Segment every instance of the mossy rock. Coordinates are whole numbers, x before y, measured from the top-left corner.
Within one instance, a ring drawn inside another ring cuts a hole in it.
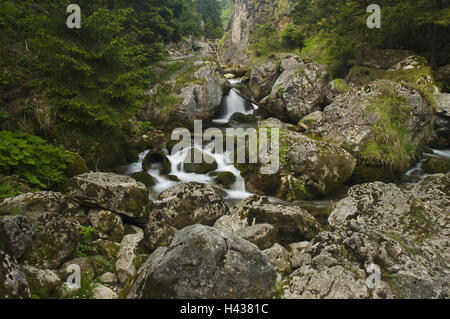
[[[188,157],[187,156],[184,165],[184,171],[187,173],[205,174],[214,171],[218,168],[218,164],[212,156],[205,154],[201,154],[202,158],[202,162],[200,163],[194,163],[195,155],[195,153],[199,153],[202,152],[196,149],[192,152],[191,151],[191,156],[190,163],[187,163],[188,159]]]
[[[369,182],[382,181],[382,182],[389,183],[397,181],[398,177],[397,173],[392,170],[392,169],[388,167],[374,166],[360,166],[362,165],[356,167],[350,180],[350,184],[360,184]]]
[[[68,163],[66,168],[65,175],[69,178],[82,174],[89,172],[89,170],[85,161],[79,154],[75,153],[73,153],[72,163]]]
[[[55,278],[54,280],[46,280],[41,276],[44,275],[51,276],[51,272],[48,270],[43,270],[24,267],[23,269],[25,274],[28,285],[30,289],[32,299],[61,299],[64,294],[64,287],[63,282],[56,278],[57,274],[54,274]]]
[[[145,157],[142,163],[142,167],[144,171],[146,171],[150,169],[152,164],[160,163],[160,167],[159,170],[161,174],[169,174],[171,171],[171,164],[165,153],[161,150],[157,150],[159,151],[150,151]]]
[[[229,172],[220,172],[215,179],[216,184],[217,184],[225,188],[230,189],[232,186],[236,181],[236,177],[233,173]]]
[[[151,175],[144,171],[133,174],[132,176],[136,181],[141,182],[148,187],[153,187],[156,183],[155,179]]]
[[[126,152],[125,156],[128,163],[134,163],[139,161],[139,152],[138,150],[133,148],[134,149],[127,149]]]
[[[175,175],[168,175],[167,177],[169,181],[180,182],[180,179]]]
[[[424,169],[427,174],[431,174],[446,173],[450,172],[450,159],[444,158],[429,158],[424,162],[423,167]]]

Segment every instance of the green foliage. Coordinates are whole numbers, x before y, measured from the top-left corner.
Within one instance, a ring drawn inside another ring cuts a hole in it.
[[[48,144],[41,138],[24,133],[14,133],[7,131],[0,131],[0,174],[9,175],[17,175],[26,179],[32,184],[45,189],[49,187],[57,186],[63,182],[65,178],[64,172],[68,163],[72,162],[72,155],[61,147],[55,147]]]
[[[14,197],[21,194],[21,192],[15,189],[11,184],[7,183],[5,184],[1,184],[0,187],[0,200],[6,198]]]
[[[268,22],[257,26],[257,30],[254,35],[252,44],[250,48],[256,57],[264,57],[268,56],[271,52],[277,52],[281,50],[281,43],[278,34],[277,30],[272,22]]]
[[[140,123],[140,129],[143,131],[150,131],[154,130],[154,128],[151,122],[148,121],[144,121]]]
[[[289,24],[281,31],[280,36],[282,42],[286,47],[291,48],[297,48],[301,50],[304,44],[304,36],[302,32],[291,24]]]
[[[87,257],[93,250],[93,248],[91,244],[92,240],[92,235],[95,234],[96,230],[95,228],[89,227],[81,226],[80,233],[80,241],[77,246],[76,248],[75,255],[77,257]]]

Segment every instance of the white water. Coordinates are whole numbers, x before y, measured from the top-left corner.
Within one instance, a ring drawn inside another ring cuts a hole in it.
[[[408,178],[408,182],[405,184],[411,184],[410,181],[412,181],[417,182],[426,177],[430,175],[425,173],[423,167],[423,165],[426,160],[426,158],[424,158],[418,162],[409,170],[403,175]],[[439,150],[435,149],[431,149],[432,153],[425,152],[423,155],[427,157],[442,158],[450,159],[450,149]]]
[[[256,104],[247,101],[239,95],[235,89],[231,89],[227,96],[225,96],[222,102],[222,108],[223,106],[222,114],[216,119],[211,122],[219,124],[225,124],[229,122],[233,114],[237,113],[241,113],[246,115],[253,114],[254,110],[259,108]],[[229,81],[232,85],[240,82],[240,80],[233,79]]]
[[[212,153],[211,151],[213,143],[204,147],[201,145],[195,145],[191,148],[170,155],[167,150],[163,150],[171,164],[171,172],[167,175],[162,175],[159,173],[160,164],[155,162],[147,172],[157,180],[153,190],[156,196],[165,190],[182,182],[197,182],[210,184],[214,184],[214,177],[204,174],[188,173],[184,172],[184,162],[186,158],[194,148],[202,152],[207,155],[212,156],[218,164],[216,172],[231,172],[236,176],[236,180],[230,189],[223,189],[227,194],[226,199],[237,200],[246,198],[252,194],[246,191],[245,186],[245,181],[240,172],[234,165],[226,160],[231,154],[225,152],[220,154]],[[222,112],[220,117],[213,120],[214,123],[223,124],[227,124],[234,113],[252,114],[258,107],[242,98],[234,89],[231,89],[228,95],[223,98],[222,105]],[[139,161],[128,166],[123,174],[130,175],[142,171],[142,164],[143,160],[149,151],[148,150],[139,154]],[[175,176],[181,181],[171,181],[168,177],[168,175]],[[229,80],[232,85],[241,82],[238,80]]]

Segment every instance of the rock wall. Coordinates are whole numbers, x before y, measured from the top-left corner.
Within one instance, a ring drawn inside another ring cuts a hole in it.
[[[235,6],[233,14],[227,26],[223,42],[219,44],[219,55],[221,62],[225,64],[248,65],[251,63],[251,57],[248,52],[252,39],[259,25],[272,21],[276,24],[278,30],[280,30],[291,21],[290,13],[292,12],[292,3],[288,0],[235,0]]]

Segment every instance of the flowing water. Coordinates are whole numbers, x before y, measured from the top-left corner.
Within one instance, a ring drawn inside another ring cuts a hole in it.
[[[230,189],[224,191],[228,194],[225,199],[230,202],[235,202],[251,195],[246,189],[245,182],[238,169],[232,164],[227,163],[227,158],[231,155],[226,152],[220,154],[211,152],[211,146],[195,144],[192,148],[173,154],[169,154],[168,150],[163,150],[171,164],[172,169],[170,174],[164,175],[160,174],[160,164],[155,162],[147,172],[155,178],[156,184],[153,188],[152,198],[155,199],[161,192],[182,182],[198,182],[210,184],[214,184],[214,177],[209,174],[204,174],[188,173],[184,172],[184,162],[192,149],[197,149],[205,154],[213,157],[218,164],[217,172],[232,172],[236,177],[236,181]],[[213,122],[223,127],[227,127],[233,114],[238,113],[247,114],[252,114],[259,107],[240,96],[238,88],[232,88],[228,94],[223,98],[220,111]],[[422,160],[404,174],[401,180],[402,183],[407,185],[417,183],[423,178],[427,176],[423,168],[423,164],[427,157],[437,157],[450,159],[450,149],[442,150],[431,149],[429,152],[425,152]],[[127,175],[132,175],[142,170],[142,163],[149,150],[139,153],[139,161],[131,164],[120,170],[120,173]],[[316,206],[324,205],[328,206],[333,199],[324,199],[314,203],[303,203],[300,201],[288,204],[302,206],[308,204],[312,204]],[[281,200],[270,197],[271,202],[280,203],[284,203]],[[239,83],[239,80],[229,80],[232,85]]]
[[[423,168],[423,165],[427,158],[437,158],[450,159],[450,149],[444,149],[440,150],[436,149],[429,149],[429,151],[424,152],[423,157],[420,161],[415,164],[412,168],[405,173],[402,179],[402,183],[407,185],[414,184],[418,182],[422,179],[428,176]]]
[[[186,158],[190,153],[192,149],[197,149],[205,154],[213,157],[218,164],[216,172],[231,172],[236,176],[236,180],[230,189],[224,190],[227,194],[226,199],[230,201],[236,201],[247,197],[252,194],[246,191],[244,178],[241,175],[239,170],[231,163],[226,160],[231,155],[226,152],[220,154],[211,152],[212,145],[202,145],[194,144],[192,148],[189,148],[171,155],[167,150],[163,150],[171,164],[171,173],[166,175],[161,175],[159,170],[160,164],[155,162],[147,172],[155,178],[156,184],[153,188],[152,198],[156,198],[161,192],[182,182],[197,182],[210,184],[214,184],[214,177],[208,174],[184,173],[184,162]],[[237,89],[233,88],[223,99],[221,104],[221,108],[217,117],[213,122],[225,127],[234,113],[240,113],[248,115],[253,113],[257,106],[246,100],[237,93]],[[149,150],[139,153],[139,161],[129,165],[121,172],[126,175],[130,175],[142,171],[142,163]],[[234,85],[240,82],[237,80],[230,80],[230,84]],[[174,181],[174,176],[180,181]]]

